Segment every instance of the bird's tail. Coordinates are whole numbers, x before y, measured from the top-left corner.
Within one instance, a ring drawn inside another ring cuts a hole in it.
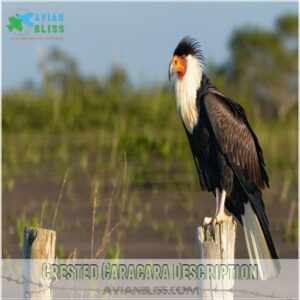
[[[256,199],[251,200],[244,204],[244,215],[241,216],[246,240],[247,247],[250,259],[252,264],[257,264],[260,279],[265,280],[277,276],[280,270],[280,266],[278,258],[271,236],[269,229],[268,222],[264,210],[256,211],[252,208],[251,202]]]

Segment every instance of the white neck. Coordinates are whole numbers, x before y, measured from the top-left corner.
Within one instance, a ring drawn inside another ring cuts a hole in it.
[[[192,133],[194,128],[198,121],[198,113],[196,105],[196,101],[197,91],[201,85],[202,73],[202,65],[200,60],[193,56],[189,55],[185,58],[187,59],[187,64],[186,71],[182,79],[177,78],[175,87],[176,97],[176,103],[178,111],[184,123],[187,130]]]

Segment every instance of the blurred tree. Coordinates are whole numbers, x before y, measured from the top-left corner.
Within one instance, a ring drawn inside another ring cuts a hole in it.
[[[72,101],[77,97],[82,94],[83,84],[83,79],[80,73],[76,60],[74,59],[63,51],[57,48],[53,48],[46,56],[42,50],[40,53],[39,66],[41,70],[43,79],[43,92],[46,98],[50,98],[52,102],[53,120],[55,125],[58,125],[60,121],[61,109],[62,103],[66,103]]]
[[[84,79],[84,90],[86,95],[94,95],[98,96],[102,93],[102,89],[103,89],[102,85],[100,81],[96,75],[92,75],[87,77]]]
[[[298,97],[298,20],[296,15],[284,15],[279,18],[273,31],[266,31],[256,28],[243,28],[236,31],[231,39],[230,46],[232,53],[231,61],[221,71],[225,70],[229,83],[234,81],[234,85],[239,88],[239,92],[247,96],[250,101],[258,100],[264,110],[281,119],[285,117],[291,109],[297,105]]]
[[[281,35],[281,38],[284,42],[284,40],[288,39],[292,42],[293,50],[297,50],[298,30],[298,21],[297,16],[296,16],[292,14],[288,14],[279,18],[276,25],[278,33]]]
[[[107,79],[107,91],[119,96],[125,96],[130,90],[130,84],[127,72],[126,71],[122,66],[116,63],[112,66],[112,68]]]
[[[81,91],[82,85],[82,80],[80,72],[76,61],[70,56],[61,50],[56,48],[53,48],[48,55],[47,64],[48,82],[52,89],[60,90],[65,97],[72,96],[77,93]]]

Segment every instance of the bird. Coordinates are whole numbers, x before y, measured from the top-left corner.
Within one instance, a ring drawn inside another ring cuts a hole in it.
[[[178,44],[175,49],[168,70],[169,80],[176,75],[175,90],[175,97],[177,109],[189,142],[202,190],[213,193],[216,201],[215,218],[206,218],[205,223],[219,224],[230,220],[233,216],[225,214],[225,208],[234,215],[243,227],[249,256],[252,263],[257,262],[260,279],[268,279],[277,276],[280,270],[280,263],[270,231],[268,218],[266,213],[261,190],[269,186],[269,180],[264,160],[262,149],[256,136],[248,121],[245,111],[242,106],[225,95],[214,86],[204,71],[205,61],[199,41],[189,36],[185,36]]]
[[[19,14],[16,14],[16,17],[20,20],[21,20],[22,23],[25,24],[30,27],[34,27],[33,26],[34,23],[31,21],[29,20],[33,17],[34,13],[30,12],[27,13],[23,15]]]

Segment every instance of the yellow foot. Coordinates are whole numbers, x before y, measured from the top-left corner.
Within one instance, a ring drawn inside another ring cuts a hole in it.
[[[216,220],[216,224],[220,224],[224,222],[232,222],[232,216],[229,216],[224,213],[222,214],[220,214],[216,215],[214,219]]]

